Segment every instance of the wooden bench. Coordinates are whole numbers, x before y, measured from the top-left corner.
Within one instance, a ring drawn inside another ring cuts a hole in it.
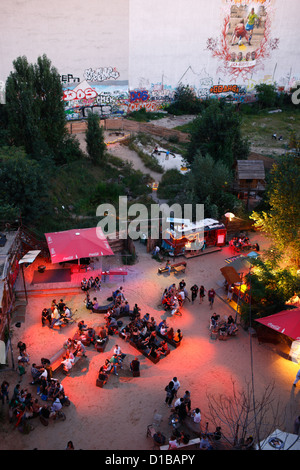
[[[185,271],[187,263],[185,262],[181,262],[179,263],[173,264],[169,267],[171,268],[171,273],[172,271],[178,272]],[[166,267],[162,267],[164,268],[158,268],[158,272],[159,274],[163,273],[168,272],[168,268]],[[175,267],[178,270],[176,271],[175,271]]]
[[[65,348],[61,348],[50,360],[50,366],[52,370],[52,372],[55,372],[61,368],[62,368],[62,361],[63,357],[66,353],[66,349]]]
[[[187,444],[181,443],[178,445],[177,449],[180,449],[186,447],[193,446],[199,444],[200,444],[200,438],[196,438],[194,439],[190,439],[188,443]],[[162,445],[164,446],[160,446],[160,450],[169,450],[169,445]]]
[[[181,266],[175,267],[174,268],[175,273],[185,272],[186,266],[182,265]]]
[[[138,348],[136,344],[131,340],[129,340],[129,344],[135,348],[138,351],[146,357],[152,362],[156,364],[157,363],[158,363],[160,359],[159,357],[155,357],[155,359],[153,356],[146,354],[147,353],[143,350]]]

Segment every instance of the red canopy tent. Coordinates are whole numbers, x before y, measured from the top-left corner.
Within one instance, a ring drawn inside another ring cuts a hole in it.
[[[256,319],[256,321],[266,326],[295,340],[300,340],[300,308],[296,308],[298,309],[285,310],[276,314],[271,315],[267,317],[260,319]]]
[[[77,229],[59,232],[46,233],[45,235],[49,249],[52,263],[56,263],[74,260],[78,260],[81,258],[85,258],[110,255],[114,254],[109,245],[100,227],[93,227],[95,228]]]

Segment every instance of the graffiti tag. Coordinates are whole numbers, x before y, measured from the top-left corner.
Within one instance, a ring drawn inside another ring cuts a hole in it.
[[[109,67],[101,67],[94,70],[91,68],[85,70],[83,76],[84,74],[84,78],[88,81],[97,82],[101,82],[107,80],[112,79],[116,80],[120,75],[120,73],[115,69],[117,68]]]

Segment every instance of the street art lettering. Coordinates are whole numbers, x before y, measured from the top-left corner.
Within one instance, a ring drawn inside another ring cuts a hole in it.
[[[236,85],[214,85],[214,86],[210,88],[210,93],[218,94],[219,93],[229,93],[227,92],[239,93],[239,87]]]
[[[150,112],[154,112],[160,109],[161,105],[159,102],[155,101],[149,101],[147,102],[141,102],[129,103],[128,106],[128,112],[131,112],[138,111],[143,108],[147,111]]]
[[[149,98],[149,94],[147,90],[132,90],[134,91],[130,91],[130,102],[135,102],[140,101],[144,102],[148,100]]]
[[[94,70],[91,68],[85,70],[83,76],[84,74],[84,78],[88,81],[95,82],[102,82],[106,80],[114,79],[115,81],[118,77],[119,79],[120,73],[115,69],[117,68],[109,67],[101,67]]]
[[[80,89],[72,90],[64,90],[63,96],[63,100],[66,101],[79,100],[86,99],[86,100],[95,98],[97,97],[97,93],[94,89],[90,88],[86,88],[85,90]]]
[[[80,78],[79,77],[75,77],[71,74],[66,74],[68,75],[61,75],[61,82],[64,83],[78,83],[80,82]]]

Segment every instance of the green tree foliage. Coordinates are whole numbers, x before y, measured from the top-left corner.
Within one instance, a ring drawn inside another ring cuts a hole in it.
[[[205,217],[219,218],[224,215],[228,207],[234,209],[239,202],[237,199],[230,191],[232,180],[232,174],[228,167],[221,161],[215,162],[213,158],[208,154],[203,157],[198,151],[191,165],[190,169],[185,178],[185,194],[182,198],[185,203],[204,204]]]
[[[266,199],[269,205],[269,210],[259,213],[255,212],[250,216],[255,222],[255,226],[268,234],[275,243],[277,249],[289,256],[290,260],[295,260],[299,265],[300,255],[300,164],[299,159],[295,156],[285,155],[278,160],[271,171],[271,178],[267,190]]]
[[[246,275],[246,279],[249,287],[249,294],[251,297],[251,313],[250,310],[250,304],[246,304],[242,305],[241,314],[245,325],[249,325],[250,315],[252,319],[268,316],[279,312],[287,308],[286,303],[300,288],[300,281],[297,275],[296,269],[279,268],[273,261],[258,259],[253,261],[254,266],[251,272]]]
[[[241,131],[241,117],[236,111],[232,104],[227,103],[223,100],[211,100],[200,116],[195,119],[191,130],[191,141],[187,152],[186,159],[191,164],[198,150],[204,155],[209,154],[216,161],[224,162],[231,169],[236,159],[247,159],[249,152],[249,144],[247,140],[242,138]]]
[[[14,69],[7,78],[6,87],[6,103],[7,127],[12,145],[24,147],[27,154],[38,160],[51,159],[57,164],[63,164],[72,159],[81,158],[82,154],[77,143],[67,133],[63,98],[63,91],[59,74],[45,54],[38,58],[36,64],[30,64],[25,56],[17,58],[13,63]]]
[[[258,104],[261,109],[266,108],[270,108],[275,106],[277,102],[278,98],[276,87],[274,84],[269,85],[264,83],[255,86],[255,89],[258,101]]]
[[[47,196],[48,192],[47,183],[42,174],[42,169],[36,161],[28,158],[24,150],[20,148],[8,147],[2,147],[0,150],[0,162],[1,166],[0,173],[0,206],[1,222],[9,222],[17,216],[22,216],[22,220],[26,223],[30,223],[39,219],[42,215],[46,213],[48,208],[47,201]]]
[[[194,90],[188,85],[179,84],[175,91],[174,98],[174,102],[169,105],[167,109],[168,113],[176,115],[189,114],[197,114],[201,112],[202,106],[201,100],[197,97]]]
[[[106,146],[104,140],[104,135],[102,126],[100,126],[100,119],[98,115],[89,112],[87,122],[87,126],[85,138],[87,146],[87,151],[89,156],[94,164],[99,165],[102,163],[106,162],[107,158],[106,153]]]

